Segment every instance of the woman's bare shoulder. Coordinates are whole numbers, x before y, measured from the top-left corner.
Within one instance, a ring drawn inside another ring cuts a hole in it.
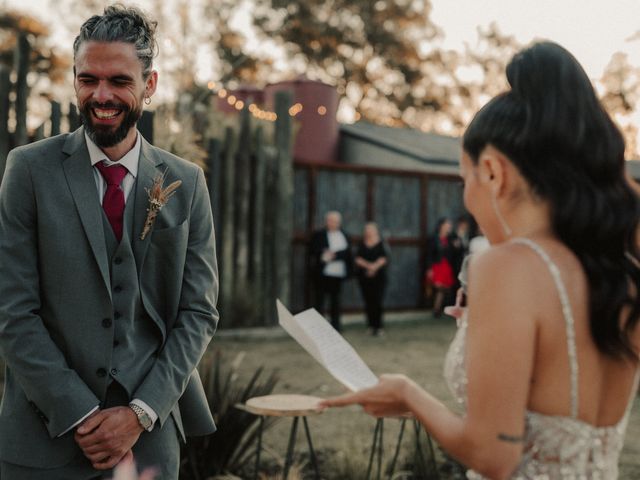
[[[533,272],[538,272],[544,265],[539,255],[528,246],[520,243],[510,242],[505,243],[491,247],[491,248],[479,254],[472,256],[469,267],[471,275],[482,278],[488,277],[494,280],[502,279],[518,283],[524,280],[530,280]]]
[[[539,313],[542,305],[541,298],[547,298],[552,295],[555,288],[547,266],[538,254],[528,246],[519,243],[509,242],[494,247],[471,259],[468,276],[469,280],[468,286],[469,300],[471,306],[479,306],[487,308],[487,303],[501,302],[502,307],[513,312],[519,312],[513,317],[526,318],[536,317]],[[498,306],[489,307],[488,311],[498,314]]]

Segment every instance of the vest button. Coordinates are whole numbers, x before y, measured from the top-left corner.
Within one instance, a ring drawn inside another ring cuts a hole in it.
[[[102,321],[102,325],[104,328],[108,328],[111,327],[112,323],[111,319],[108,318],[104,318]]]
[[[117,257],[114,259],[114,263],[117,265],[120,265],[122,263],[122,259],[121,257]]]
[[[110,371],[111,375],[116,376],[118,374],[118,370],[116,368],[112,368]]]
[[[122,287],[118,285],[114,287],[114,292],[117,293],[121,292],[122,291]]]
[[[117,311],[114,312],[114,317],[115,319],[119,319],[121,317],[121,313]]]
[[[96,372],[96,375],[99,377],[105,377],[107,373],[106,369],[102,368],[98,368]]]

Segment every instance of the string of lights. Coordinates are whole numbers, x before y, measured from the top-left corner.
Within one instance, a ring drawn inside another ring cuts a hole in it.
[[[251,114],[256,118],[260,120],[264,120],[273,122],[277,120],[277,114],[272,111],[262,109],[257,103],[252,102],[246,103],[246,102],[224,88],[217,89],[217,84],[212,81],[207,84],[209,90],[211,91],[221,99],[226,99],[227,104],[240,112],[246,106]],[[298,102],[289,108],[288,112],[291,117],[295,117],[301,113],[305,108],[302,103]],[[327,106],[321,104],[316,107],[315,111],[320,116],[325,116],[328,112]]]

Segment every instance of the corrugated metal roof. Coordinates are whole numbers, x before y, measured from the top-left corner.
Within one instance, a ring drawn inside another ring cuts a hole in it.
[[[461,145],[460,138],[424,132],[408,128],[396,128],[377,125],[366,122],[360,122],[353,124],[340,124],[340,130],[341,134],[361,139],[384,148],[397,152],[404,153],[414,162],[408,162],[407,168],[417,168],[415,160],[420,160],[429,164],[443,166],[448,165],[457,167],[459,160]],[[631,160],[627,162],[627,167],[632,177],[640,181],[640,160]]]
[[[395,151],[407,152],[409,157],[426,160],[444,160],[457,164],[460,156],[460,138],[422,132],[423,131],[407,128],[394,128],[377,125],[366,122],[359,122],[354,124],[340,124],[340,130],[342,134],[360,138]]]

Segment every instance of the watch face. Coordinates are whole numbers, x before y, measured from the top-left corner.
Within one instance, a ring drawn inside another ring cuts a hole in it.
[[[141,414],[138,418],[139,418],[140,423],[145,430],[149,429],[152,425],[152,421],[149,415],[146,412]]]

